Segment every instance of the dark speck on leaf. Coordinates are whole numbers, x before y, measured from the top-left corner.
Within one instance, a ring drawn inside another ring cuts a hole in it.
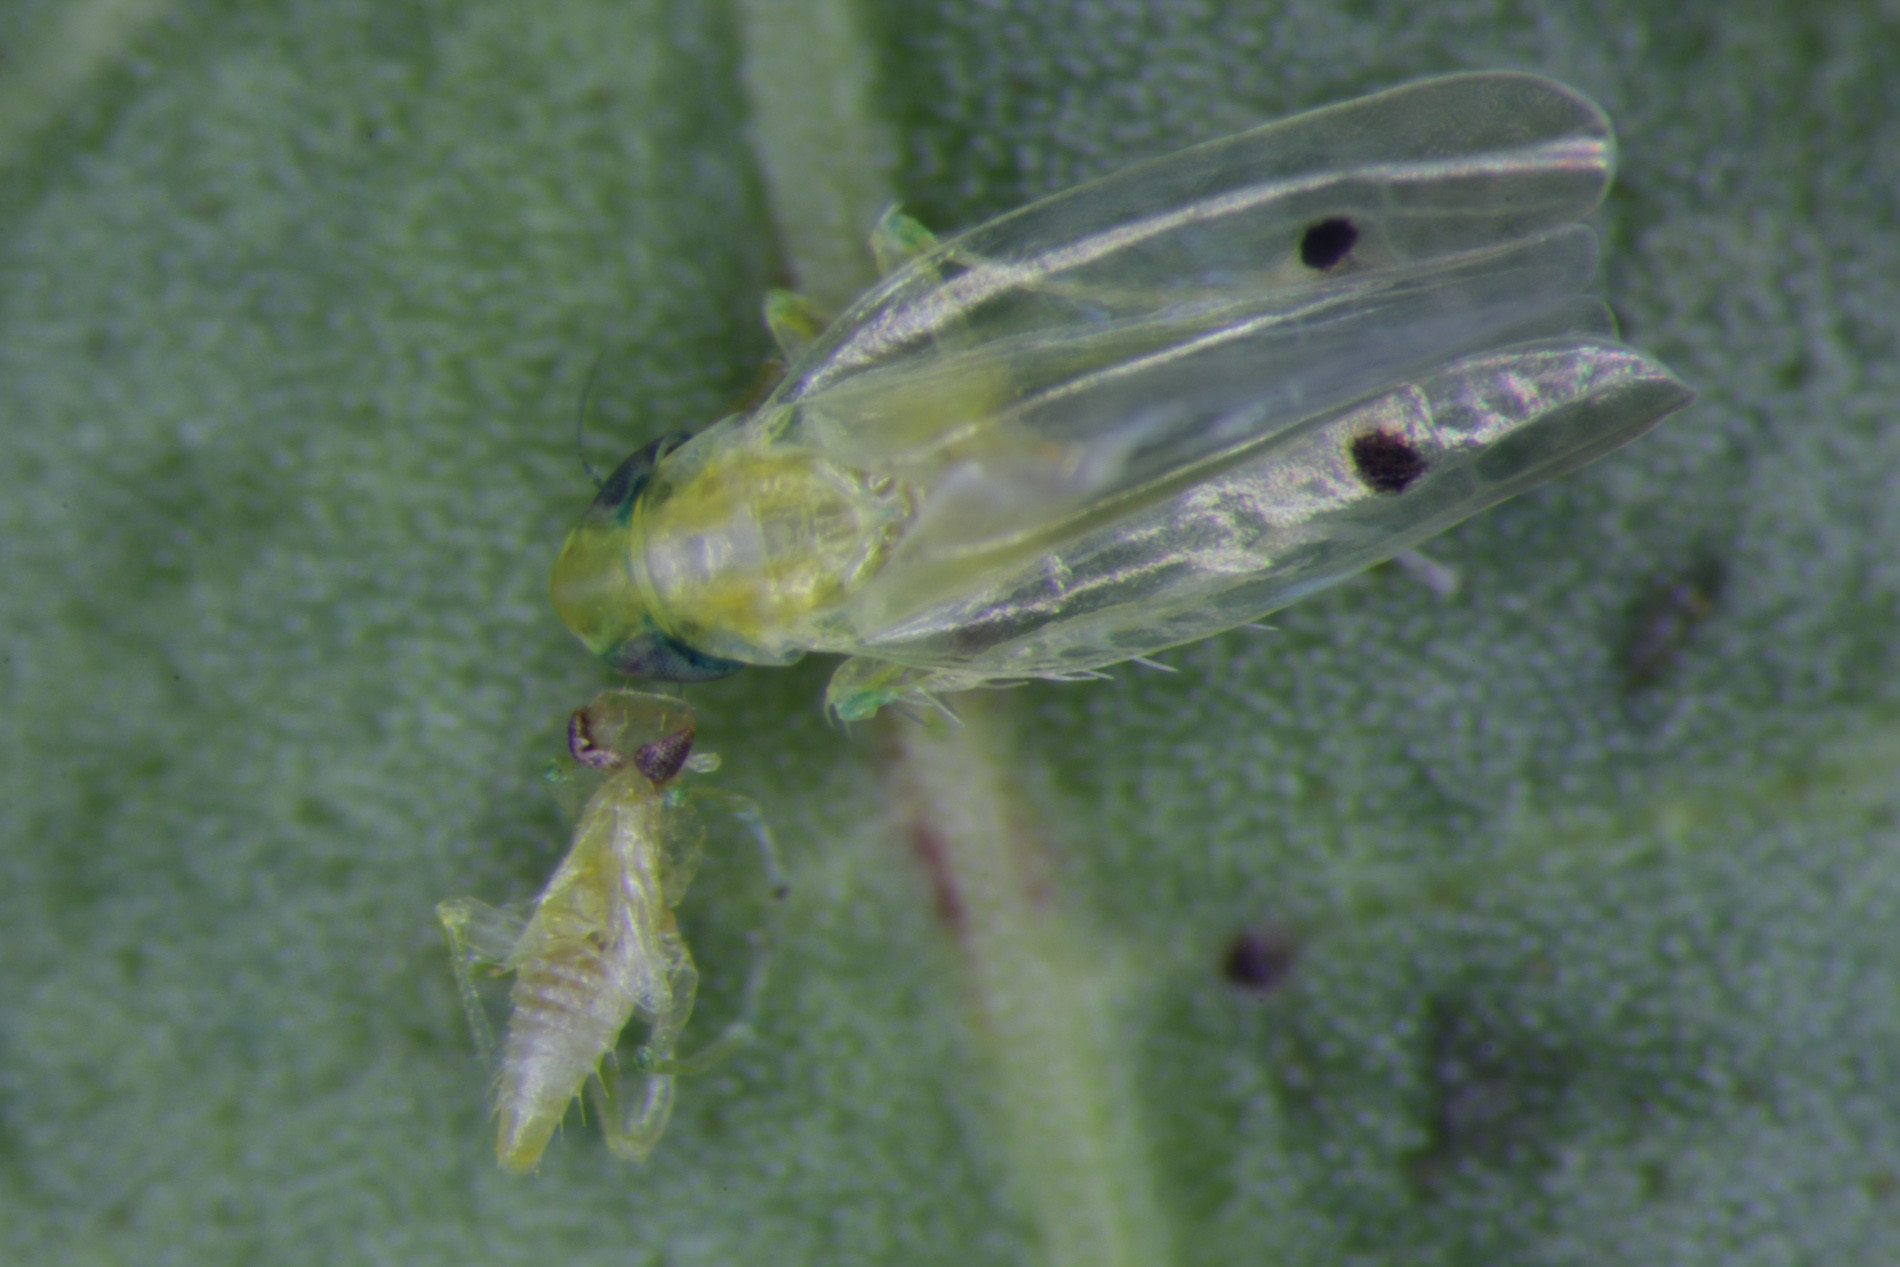
[[[1680,575],[1646,589],[1630,606],[1626,628],[1618,656],[1625,694],[1633,694],[1656,686],[1662,681],[1698,627],[1712,614],[1723,589],[1724,571],[1718,559],[1704,559]]]
[[[1288,982],[1301,949],[1297,937],[1285,929],[1248,929],[1236,934],[1229,943],[1222,957],[1222,974],[1229,983],[1247,992],[1262,996],[1275,992]]]

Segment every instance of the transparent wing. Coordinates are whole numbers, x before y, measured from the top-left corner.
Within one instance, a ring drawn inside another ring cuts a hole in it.
[[[1247,461],[1000,568],[975,559],[943,559],[888,573],[862,595],[854,611],[859,655],[936,672],[915,680],[931,691],[955,690],[1001,679],[1063,676],[1211,635],[1277,609],[1445,529],[1478,511],[1595,459],[1689,402],[1690,392],[1653,361],[1609,340],[1580,338],[1528,344],[1467,357],[1278,437]]]
[[[1156,485],[1238,461],[1261,439],[1463,354],[1578,328],[1605,330],[1607,318],[1575,302],[1595,268],[1590,235],[1573,224],[1600,201],[1614,162],[1608,122],[1593,104],[1561,85],[1528,75],[1490,74],[1437,79],[1296,117],[1137,166],[1030,206],[947,241],[886,281],[830,328],[786,379],[765,411],[779,443],[805,444],[860,469],[886,469],[932,492],[905,543],[905,552],[977,552],[1117,502],[1159,495]],[[984,531],[972,537],[966,498],[981,485]]]
[[[1249,458],[1275,438],[1470,354],[1565,335],[1606,336],[1611,323],[1600,303],[1581,296],[1595,269],[1595,242],[1588,229],[1576,225],[1525,243],[1439,267],[1372,274],[1356,284],[1331,286],[1292,312],[1227,313],[1219,322],[1190,329],[1173,316],[1152,318],[1118,334],[1033,336],[938,354],[930,363],[867,373],[824,395],[807,412],[821,424],[883,415],[893,425],[866,433],[888,439],[899,424],[950,409],[933,449],[851,457],[861,466],[888,469],[929,491],[897,557],[975,556],[1114,514]],[[1072,371],[1031,392],[1021,384],[1058,356],[1074,362]],[[837,453],[842,436],[825,436],[827,453]]]

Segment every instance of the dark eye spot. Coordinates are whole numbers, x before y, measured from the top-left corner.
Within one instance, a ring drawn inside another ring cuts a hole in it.
[[[633,755],[633,762],[642,775],[656,785],[664,784],[677,775],[691,754],[695,733],[694,728],[688,727],[641,746]]]
[[[597,741],[593,733],[592,716],[588,707],[582,706],[571,714],[568,727],[569,752],[577,762],[590,768],[602,771],[612,771],[625,764],[625,756],[612,748]]]
[[[672,432],[635,451],[612,472],[600,487],[589,512],[623,525],[628,521],[634,502],[645,487],[659,461],[692,438],[686,432]]]
[[[1395,433],[1381,430],[1363,434],[1350,441],[1349,452],[1359,477],[1377,493],[1394,494],[1404,491],[1427,469],[1426,459],[1408,439]]]
[[[614,669],[630,676],[647,680],[673,682],[704,682],[726,676],[743,667],[742,663],[705,654],[663,633],[649,630],[628,637],[601,654],[602,658]]]
[[[1299,952],[1299,942],[1289,931],[1278,929],[1241,931],[1232,938],[1222,958],[1222,974],[1229,983],[1248,992],[1264,996],[1280,988],[1290,976]]]
[[[1342,217],[1332,217],[1313,224],[1306,229],[1300,244],[1300,259],[1307,268],[1322,271],[1330,270],[1345,260],[1353,249],[1360,231],[1350,220]]]

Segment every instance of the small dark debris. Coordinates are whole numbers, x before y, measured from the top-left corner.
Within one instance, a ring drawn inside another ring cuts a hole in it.
[[[1724,568],[1713,558],[1701,561],[1677,577],[1646,589],[1630,606],[1618,657],[1626,695],[1657,686],[1667,675],[1696,630],[1715,611],[1724,584]]]
[[[1435,1197],[1453,1176],[1469,1167],[1531,1170],[1549,1164],[1550,1141],[1546,1137],[1574,1073],[1572,1058],[1549,1038],[1481,1001],[1441,999],[1432,1001],[1426,1027],[1429,1143],[1405,1159],[1406,1172],[1421,1197]]]
[[[1222,976],[1232,985],[1246,992],[1263,997],[1277,991],[1286,984],[1298,959],[1301,947],[1299,939],[1290,931],[1283,929],[1248,929],[1235,934],[1228,944],[1221,960]]]

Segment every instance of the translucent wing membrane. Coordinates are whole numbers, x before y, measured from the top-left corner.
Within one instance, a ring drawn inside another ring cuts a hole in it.
[[[1463,355],[1569,333],[1606,334],[1611,323],[1599,304],[1579,298],[1595,272],[1594,236],[1574,222],[1595,207],[1608,184],[1614,153],[1607,120],[1592,103],[1545,79],[1487,74],[1432,81],[1312,113],[1137,166],[1026,208],[938,246],[862,301],[821,340],[776,397],[796,415],[772,420],[784,443],[808,443],[833,458],[933,487],[854,624],[859,632],[910,611],[946,581],[945,570],[1008,568],[1052,538],[1075,533],[1240,462],[1281,435]]]
[[[1552,81],[1525,75],[1483,74],[1428,81],[1298,116],[1140,164],[1030,205],[945,242],[860,300],[816,345],[779,390],[780,402],[808,399],[865,370],[933,352],[936,339],[988,341],[1024,331],[1043,339],[1070,325],[1088,327],[1120,317],[1150,322],[1164,305],[1228,302],[1258,312],[1301,308],[1307,286],[1324,287],[1301,258],[1301,242],[1311,226],[1342,217],[1359,230],[1350,271],[1405,269],[1539,235],[1589,215],[1607,188],[1614,159],[1609,122],[1593,103]]]
[[[861,433],[889,441],[899,422],[950,410],[949,426],[908,452],[855,456],[868,465],[884,460],[899,472],[926,463],[944,471],[894,559],[915,565],[951,556],[968,559],[1075,526],[1070,521],[1120,513],[1125,504],[1240,461],[1277,435],[1466,353],[1573,332],[1606,333],[1611,322],[1599,303],[1580,298],[1596,267],[1594,237],[1576,226],[1526,243],[1428,270],[1366,274],[1356,281],[1309,289],[1299,307],[1247,312],[1249,296],[1229,297],[1202,322],[1175,316],[982,343],[857,376],[806,406],[814,439],[836,452]],[[972,409],[972,389],[995,397]]]
[[[1615,164],[1609,120],[1589,100],[1550,80],[1506,72],[1435,79],[1306,114],[1140,164],[938,242],[908,221],[879,230],[892,275],[805,346],[812,323],[779,318],[780,335],[805,349],[763,406],[714,426],[662,461],[636,505],[603,507],[571,540],[555,589],[582,618],[569,622],[612,663],[650,663],[653,642],[718,663],[784,663],[811,649],[851,653],[830,694],[841,716],[861,716],[899,698],[1031,676],[1071,676],[1246,622],[1630,440],[1691,398],[1666,369],[1615,342],[1609,313],[1587,292],[1596,268],[1596,238],[1580,222],[1602,200]]]
[[[1476,355],[1286,433],[1246,462],[1182,487],[1171,496],[973,583],[951,584],[952,564],[909,574],[888,570],[864,596],[862,656],[899,664],[939,667],[930,689],[951,690],[995,679],[1062,676],[1222,631],[1271,611],[1433,535],[1483,508],[1593,460],[1647,429],[1686,398],[1685,389],[1641,355],[1611,342],[1565,340]]]

